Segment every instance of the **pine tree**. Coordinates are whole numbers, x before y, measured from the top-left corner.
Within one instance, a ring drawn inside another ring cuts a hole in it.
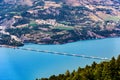
[[[116,61],[116,70],[117,74],[116,79],[119,80],[120,80],[120,55],[119,55]]]

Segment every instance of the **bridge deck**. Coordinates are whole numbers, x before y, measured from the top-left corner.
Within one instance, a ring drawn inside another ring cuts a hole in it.
[[[79,57],[92,59],[103,60],[111,60],[107,58],[97,57],[93,56],[89,56],[77,54],[64,53],[60,52],[55,52],[44,50],[34,49],[30,48],[26,48],[12,47],[0,46],[1,47],[3,47],[15,49],[25,50],[29,51],[40,52],[54,54],[63,55],[68,56]]]

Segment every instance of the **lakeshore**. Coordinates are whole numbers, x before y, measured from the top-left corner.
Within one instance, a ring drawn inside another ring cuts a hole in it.
[[[64,73],[67,70],[73,71],[73,70],[78,68],[79,66],[82,67],[89,65],[94,61],[95,61],[98,63],[104,60],[89,59],[76,57],[60,55],[56,55],[42,52],[38,52],[21,50],[17,49],[1,47],[0,50],[1,51],[0,58],[1,59],[0,64],[1,65],[0,68],[0,79],[3,80],[7,79],[14,80],[24,80],[22,79],[28,80],[32,80],[37,78],[48,77],[51,75],[56,74]],[[44,45],[30,44],[26,44],[22,47],[20,48],[30,48],[35,49],[46,50],[50,51],[59,52],[64,53],[62,52],[71,53],[69,54],[73,53],[81,55],[93,56],[104,57],[110,58],[114,56],[116,57],[119,55],[120,51],[119,47],[120,43],[120,38],[110,38],[106,39],[90,40],[84,41],[80,41],[66,44],[60,45]]]

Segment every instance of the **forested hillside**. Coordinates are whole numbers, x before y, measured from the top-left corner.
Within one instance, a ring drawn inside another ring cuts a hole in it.
[[[96,62],[93,62],[93,64],[89,66],[88,65],[84,68],[80,68],[80,66],[75,72],[75,70],[71,72],[70,72],[67,70],[65,74],[53,75],[48,78],[35,79],[38,80],[120,80],[120,54],[116,60],[114,57],[109,61],[104,61],[100,63],[97,64]]]

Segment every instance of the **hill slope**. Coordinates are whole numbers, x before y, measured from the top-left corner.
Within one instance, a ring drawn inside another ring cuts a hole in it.
[[[80,68],[79,66],[78,70],[75,71],[74,69],[74,71],[70,73],[69,71],[65,71],[67,72],[64,74],[60,74],[56,76],[57,75],[53,75],[48,78],[36,79],[37,80],[120,80],[120,55],[116,60],[114,57],[109,61],[105,61],[98,64],[96,62],[92,62],[94,63],[90,66],[87,65],[85,68]]]
[[[13,0],[4,0],[4,1],[0,3],[0,11],[1,9],[0,16],[0,23],[1,29],[0,33],[5,36],[7,32],[8,34],[6,35],[12,36],[12,35],[19,39],[19,41],[24,42],[22,43],[29,42],[43,44],[61,44],[80,40],[93,39],[111,37],[119,37],[120,35],[120,22],[119,24],[120,18],[120,1],[118,0],[21,0],[17,1]],[[0,43],[3,44],[3,39],[2,37]]]

